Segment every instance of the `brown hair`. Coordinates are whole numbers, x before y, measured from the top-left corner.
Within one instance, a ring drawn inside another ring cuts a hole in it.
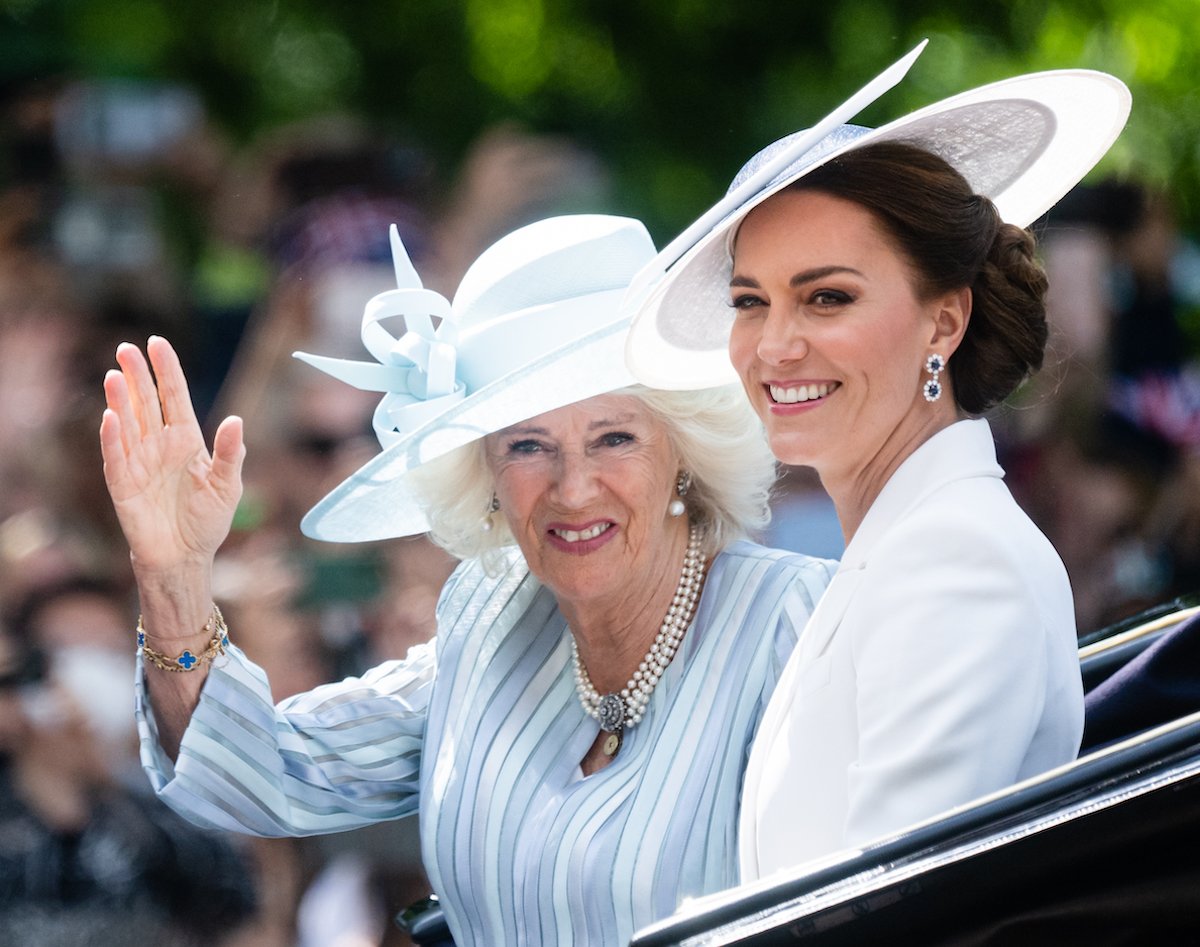
[[[821,192],[859,204],[872,212],[915,271],[918,295],[924,298],[970,286],[973,299],[971,317],[960,346],[949,361],[951,385],[957,405],[969,415],[981,415],[1002,401],[1041,366],[1048,333],[1044,301],[1048,278],[1035,256],[1035,240],[1027,230],[1002,222],[991,199],[974,193],[964,177],[943,159],[916,145],[899,142],[883,142],[852,150],[816,169],[791,185],[790,189]]]

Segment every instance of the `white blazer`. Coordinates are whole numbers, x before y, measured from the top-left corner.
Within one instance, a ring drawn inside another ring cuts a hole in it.
[[[843,848],[855,847],[1075,758],[1083,727],[1083,701],[1072,596],[1065,570],[1053,547],[1016,504],[1004,483],[987,421],[958,421],[923,444],[892,475],[847,547],[839,569],[808,622],[772,696],[753,745],[744,784],[739,839],[742,880],[749,881]]]

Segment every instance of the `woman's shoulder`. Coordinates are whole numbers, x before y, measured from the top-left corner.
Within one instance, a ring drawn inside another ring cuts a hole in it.
[[[753,592],[773,585],[783,590],[799,591],[807,604],[811,607],[831,580],[840,565],[836,560],[826,559],[788,550],[767,547],[749,540],[739,540],[729,545],[718,554],[713,570],[728,591]]]
[[[1024,572],[1030,565],[1049,567],[1059,559],[1048,539],[1016,501],[1002,480],[995,478],[976,478],[951,482],[934,491],[906,511],[880,539],[876,552],[881,557],[889,552],[907,561],[914,557],[950,561],[963,559],[977,565],[985,561]]]
[[[733,641],[739,653],[772,656],[776,674],[786,660],[837,568],[838,562],[781,549],[768,548],[746,539],[729,544],[717,555],[705,584],[702,607],[702,622],[717,629],[710,633],[723,640]]]
[[[1031,628],[1043,625],[1073,627],[1070,582],[1062,562],[1052,544],[1016,502],[1000,479],[950,483],[905,513],[881,537],[868,556],[859,589],[861,605],[870,609],[881,622],[916,600],[940,601],[945,611],[978,617],[968,620],[979,626],[988,623],[987,613],[1021,612],[1023,622]]]
[[[718,554],[719,559],[723,558],[730,563],[764,563],[778,569],[790,571],[803,575],[823,578],[827,581],[837,570],[839,564],[837,560],[818,557],[795,551],[764,546],[754,541],[744,539],[733,542]]]
[[[438,640],[442,643],[457,630],[467,630],[481,626],[509,627],[536,602],[548,599],[552,604],[553,598],[532,574],[518,549],[513,547],[503,549],[483,560],[477,558],[461,561],[443,586],[437,606]]]
[[[473,558],[460,561],[444,584],[439,599],[439,612],[447,602],[483,595],[491,596],[499,590],[518,585],[529,575],[528,566],[516,547],[506,547],[498,551],[487,559]]]

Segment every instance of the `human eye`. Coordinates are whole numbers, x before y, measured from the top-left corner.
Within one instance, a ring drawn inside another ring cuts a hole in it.
[[[752,293],[736,293],[732,297],[729,303],[730,307],[736,311],[749,311],[766,305],[765,300],[759,295]]]
[[[543,452],[547,449],[545,445],[537,439],[531,438],[517,438],[509,442],[506,447],[506,452],[511,455],[529,455]]]
[[[820,309],[829,309],[841,307],[852,303],[855,297],[851,293],[841,290],[826,288],[822,288],[811,293],[809,298],[810,304]]]
[[[617,447],[632,443],[636,440],[635,436],[631,433],[624,431],[612,431],[603,433],[598,440],[599,445],[605,447]]]

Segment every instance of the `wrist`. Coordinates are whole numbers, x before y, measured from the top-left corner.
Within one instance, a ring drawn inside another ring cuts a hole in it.
[[[169,573],[141,574],[136,576],[141,612],[139,619],[139,631],[155,641],[188,644],[205,641],[212,633],[209,627],[214,611],[211,581],[211,568],[205,569],[173,570]]]
[[[204,668],[225,653],[225,648],[228,643],[228,629],[218,606],[213,602],[209,618],[200,632],[191,637],[197,641],[195,647],[184,647],[177,653],[165,653],[151,646],[148,640],[150,636],[143,626],[143,618],[139,616],[136,631],[137,651],[147,663],[161,670],[175,672],[188,672]],[[188,639],[167,639],[174,641],[178,647],[179,643]]]
[[[186,560],[167,566],[158,565],[141,559],[131,552],[130,559],[133,574],[139,589],[142,593],[169,596],[176,596],[183,592],[205,588],[210,584],[214,566],[214,557],[210,556]]]

